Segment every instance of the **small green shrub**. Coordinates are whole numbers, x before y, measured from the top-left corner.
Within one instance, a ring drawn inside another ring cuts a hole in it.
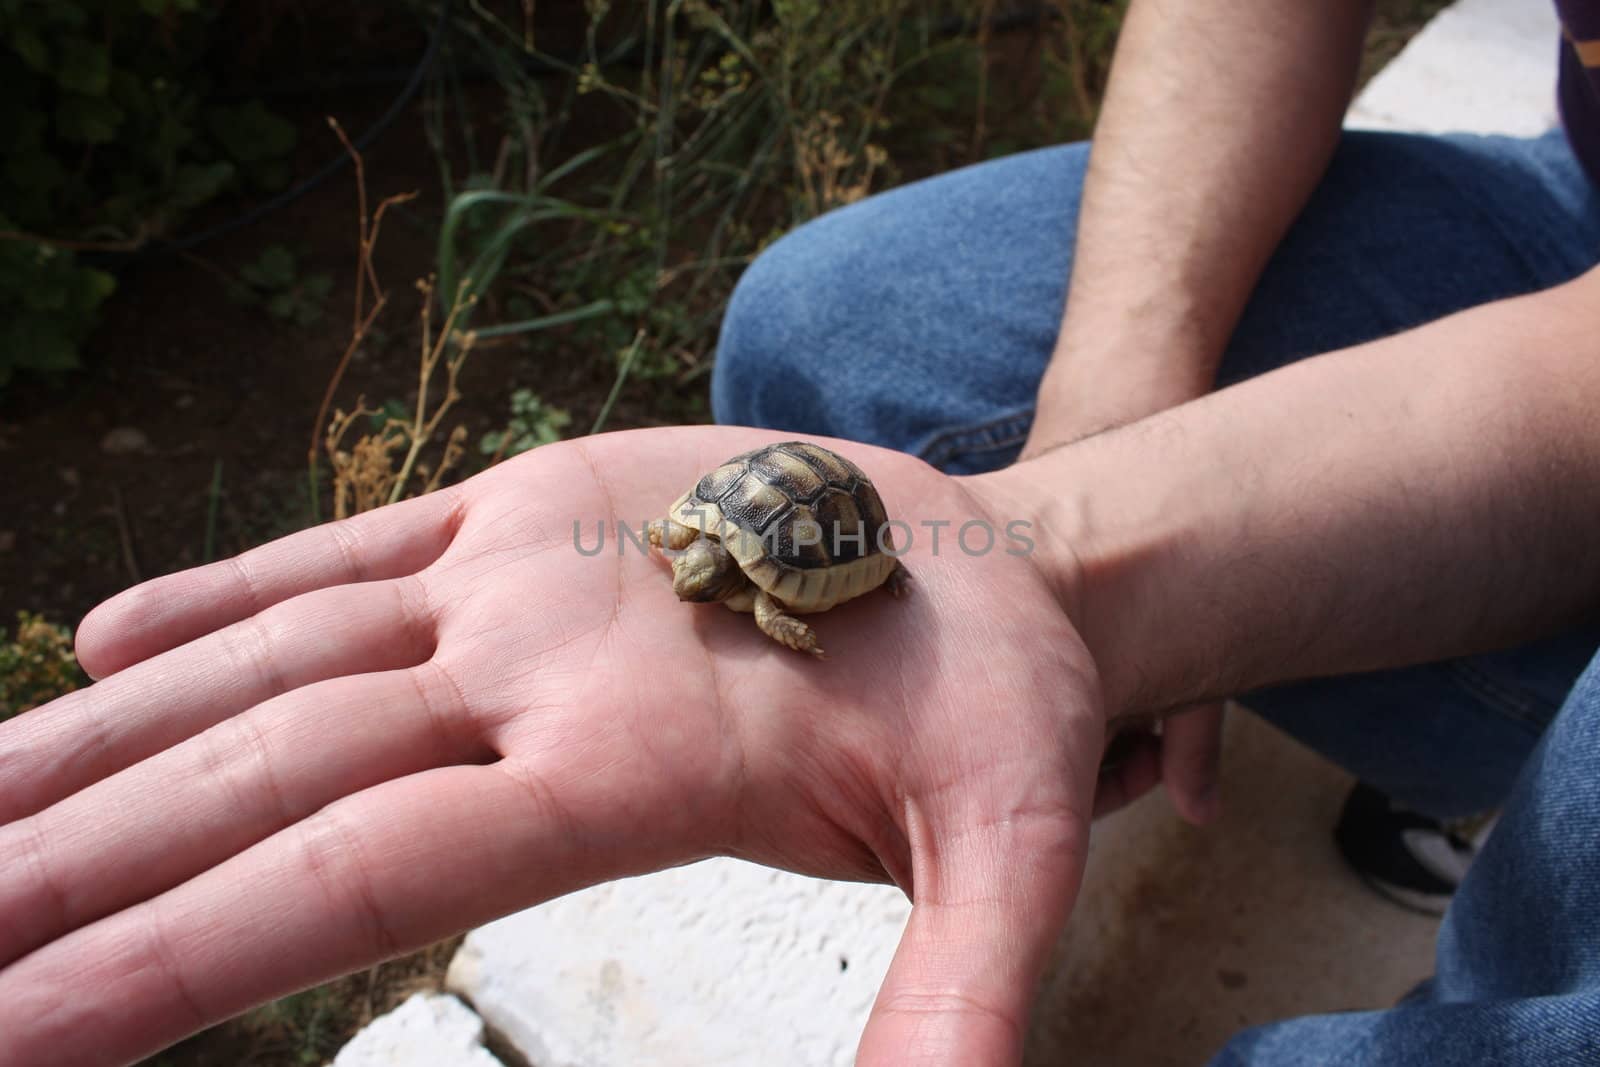
[[[1085,134],[1091,123],[1123,3],[1067,0],[1040,6],[1029,77],[992,77],[987,22],[997,9],[992,0],[674,0],[662,5],[585,4],[590,22],[581,55],[552,56],[536,51],[533,25],[507,26],[478,4],[458,14],[446,65],[427,112],[449,203],[439,242],[438,293],[447,303],[461,293],[478,299],[473,328],[483,337],[519,334],[536,355],[595,360],[626,351],[611,372],[650,384],[653,405],[662,417],[704,418],[703,377],[710,369],[721,311],[740,271],[766,244],[799,223],[914,175]],[[454,63],[494,71],[503,89],[502,138],[489,157],[471,126],[451,121],[469,108]],[[529,68],[564,70],[565,78],[536,78]],[[464,156],[471,170],[460,177],[449,161]]]
[[[71,632],[67,628],[49,623],[39,616],[20,611],[15,636],[9,636],[0,630],[0,721],[50,701],[85,684],[87,680],[78,665],[73,652]]]
[[[256,101],[208,105],[209,83],[199,63],[214,35],[217,7],[189,0],[0,0],[0,144],[6,145],[0,176],[0,388],[17,369],[60,371],[75,367],[99,306],[115,286],[111,275],[84,256],[127,253],[172,233],[187,213],[233,187],[276,189],[288,179],[287,156],[295,141],[295,128]]]
[[[251,1014],[250,1022],[264,1032],[281,1034],[280,1042],[289,1045],[296,1062],[303,1064],[321,1064],[338,1051],[341,1036],[336,1027],[340,1010],[335,987],[324,985],[307,990],[257,1008]]]
[[[506,458],[561,439],[564,431],[571,423],[571,415],[561,408],[548,405],[534,391],[523,388],[514,391],[511,398],[512,415],[504,429],[485,434],[480,441],[480,451],[487,456]]]
[[[246,302],[259,302],[273,317],[307,327],[315,324],[321,319],[326,299],[333,286],[332,278],[325,273],[301,274],[294,254],[285,245],[276,244],[266,247],[255,262],[243,266],[238,274],[244,285],[235,291],[235,296]]]
[[[42,243],[14,240],[0,242],[0,389],[4,388],[18,369],[59,373],[79,366],[78,351],[94,326],[99,306],[115,288],[115,280],[111,274],[77,263],[75,253]],[[14,229],[11,219],[0,214],[0,230]]]

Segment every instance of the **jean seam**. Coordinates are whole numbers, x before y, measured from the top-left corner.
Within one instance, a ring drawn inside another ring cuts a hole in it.
[[[1034,410],[1030,405],[987,420],[944,429],[931,434],[912,453],[934,466],[939,466],[953,458],[981,451],[992,451],[1021,443],[1026,440]],[[1018,428],[1010,429],[1016,423]]]
[[[1461,687],[1469,692],[1483,708],[1514,724],[1530,728],[1535,736],[1542,732],[1558,709],[1542,699],[1498,682],[1489,674],[1465,662],[1457,660],[1445,665]]]

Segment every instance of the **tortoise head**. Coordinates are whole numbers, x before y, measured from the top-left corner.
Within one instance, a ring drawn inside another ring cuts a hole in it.
[[[747,579],[732,556],[718,540],[702,536],[693,541],[672,563],[674,593],[683,601],[706,602],[719,602],[727,599],[743,587]]]

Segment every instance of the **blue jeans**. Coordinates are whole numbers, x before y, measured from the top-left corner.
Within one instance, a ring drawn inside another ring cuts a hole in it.
[[[1579,1062],[1530,1039],[1522,1060],[1497,1041],[1543,1025],[1571,1051],[1600,1029],[1595,842],[1600,842],[1599,768],[1600,700],[1572,689],[1600,642],[1598,627],[1511,650],[1411,668],[1293,684],[1245,696],[1248,707],[1408,806],[1444,818],[1509,804],[1494,841],[1457,897],[1440,943],[1439,978],[1405,1007],[1391,1012],[1297,1020],[1240,1036],[1222,1062],[1268,1064],[1461,1062],[1418,1035],[1442,1026],[1468,1041],[1481,1019],[1480,1061],[1541,1063]],[[713,409],[719,421],[855,439],[908,451],[951,473],[976,473],[1012,462],[1031,427],[1034,395],[1060,326],[1087,147],[1072,145],[1021,154],[902,187],[824,216],[778,241],[746,271],[728,307],[713,380]],[[1557,284],[1600,262],[1600,199],[1559,133],[1528,139],[1348,133],[1314,196],[1267,266],[1225,354],[1218,385],[1231,384],[1304,357],[1377,338],[1471,306]],[[1486,917],[1544,893],[1557,898],[1530,915],[1566,914],[1573,925],[1535,926],[1540,938],[1504,937]],[[1568,718],[1588,720],[1565,731],[1582,744],[1548,741],[1529,759],[1565,699]],[[1539,832],[1556,807],[1580,813],[1557,836]],[[1496,875],[1497,865],[1527,881],[1515,903],[1495,904],[1517,881]],[[1567,911],[1563,902],[1581,897],[1591,906]],[[1589,961],[1581,979],[1572,954]],[[1577,999],[1528,999],[1557,992]]]
[[[1510,1067],[1593,1067],[1600,1062],[1600,848],[1600,658],[1598,654],[1577,682],[1560,711],[1522,769],[1496,827],[1452,900],[1438,938],[1435,975],[1392,1009],[1311,1016],[1264,1025],[1235,1036],[1212,1062],[1212,1067],[1359,1067],[1480,1064]]]

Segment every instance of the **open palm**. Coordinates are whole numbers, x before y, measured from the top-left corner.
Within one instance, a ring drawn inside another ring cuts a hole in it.
[[[954,531],[969,518],[1005,525],[979,480],[955,480],[899,453],[840,443],[839,449],[871,474],[892,516],[913,524],[914,594],[902,602],[876,592],[814,619],[828,660],[790,653],[759,633],[747,615],[676,601],[664,563],[615,540],[617,521],[639,529],[707,469],[773,435],[709,426],[616,434],[541,449],[442,493],[290,537],[238,558],[144,584],[97,609],[80,628],[80,657],[99,683],[0,727],[0,1065],[123,1063],[252,1005],[595,882],[724,853],[835,879],[893,879],[913,897],[913,916],[862,1042],[861,1063],[1000,1063],[1019,1059],[1024,1021],[1043,958],[1070,909],[1083,862],[1104,722],[1093,663],[1037,567],[999,545],[980,557],[957,549]],[[949,520],[935,554],[926,520]]]

